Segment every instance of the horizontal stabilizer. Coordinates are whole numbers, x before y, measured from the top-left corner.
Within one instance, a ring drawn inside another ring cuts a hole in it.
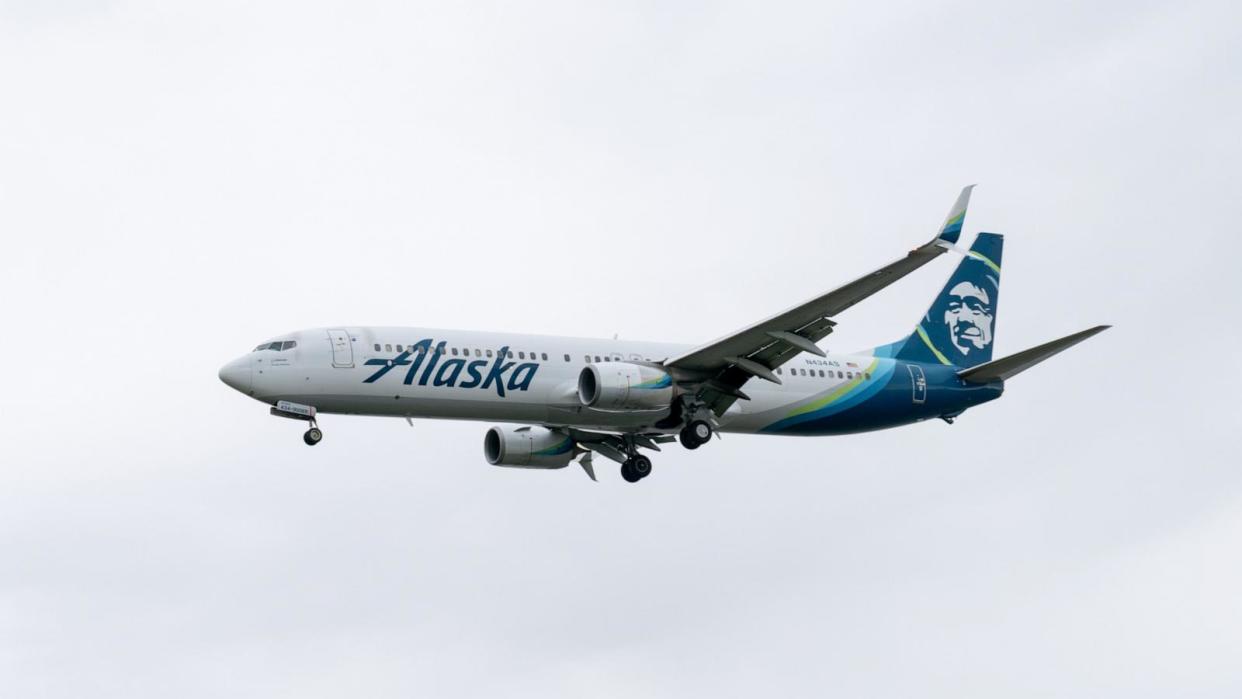
[[[1006,380],[1054,355],[1111,327],[1107,325],[1101,325],[1017,353],[997,360],[992,361],[958,372],[958,376],[968,382],[981,384],[999,380]]]

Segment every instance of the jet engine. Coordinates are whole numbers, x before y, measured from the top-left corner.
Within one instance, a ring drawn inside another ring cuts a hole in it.
[[[586,365],[580,373],[578,381],[578,396],[582,405],[602,410],[626,411],[667,409],[671,405],[674,395],[674,388],[671,375],[656,367],[624,362],[605,362]]]
[[[566,467],[575,456],[576,443],[571,437],[561,432],[539,426],[492,426],[485,435],[484,446],[485,457],[489,464],[500,466],[546,469],[556,469]]]

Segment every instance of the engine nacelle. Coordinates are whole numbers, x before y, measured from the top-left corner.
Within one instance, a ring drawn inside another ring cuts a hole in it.
[[[566,434],[542,427],[518,426],[492,426],[486,434],[484,444],[485,457],[489,464],[499,466],[550,469],[562,468],[568,465],[575,455],[576,442]]]
[[[671,405],[674,395],[672,375],[658,368],[626,362],[604,362],[586,365],[580,373],[578,381],[578,396],[582,405],[602,410],[649,410],[666,409]]]

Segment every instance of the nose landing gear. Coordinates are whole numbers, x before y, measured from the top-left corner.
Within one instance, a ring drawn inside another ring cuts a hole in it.
[[[303,434],[303,441],[309,446],[316,446],[322,439],[323,435],[316,422],[316,409],[312,406],[299,404],[286,401],[279,401],[276,406],[270,409],[270,413],[275,416],[305,421],[309,423],[309,429]]]
[[[312,427],[305,432],[303,438],[304,442],[309,446],[316,446],[322,439],[322,431],[312,423]]]

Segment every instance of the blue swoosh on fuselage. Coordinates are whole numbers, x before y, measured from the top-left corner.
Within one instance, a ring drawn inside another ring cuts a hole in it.
[[[883,390],[892,379],[896,365],[896,361],[880,358],[874,358],[872,367],[866,369],[872,373],[871,379],[856,379],[852,385],[839,386],[814,396],[802,405],[792,411],[790,415],[759,430],[763,433],[809,432],[796,427],[819,421],[847,410],[865,401]],[[818,402],[824,405],[807,410],[808,406],[815,406]]]

